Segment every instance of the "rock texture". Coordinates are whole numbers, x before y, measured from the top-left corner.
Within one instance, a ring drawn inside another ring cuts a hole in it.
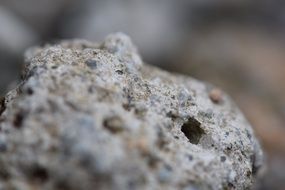
[[[28,50],[26,57],[27,64],[23,72],[23,79],[18,88],[8,93],[5,98],[1,98],[0,141],[0,189],[98,189],[185,189],[189,190],[200,189],[246,189],[250,188],[258,171],[262,164],[262,152],[249,124],[227,95],[211,86],[188,77],[168,73],[151,66],[143,64],[135,48],[128,37],[120,33],[109,36],[101,45],[80,40],[66,41],[56,45]]]

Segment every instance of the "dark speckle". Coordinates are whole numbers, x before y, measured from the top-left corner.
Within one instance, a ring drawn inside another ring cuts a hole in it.
[[[95,90],[94,86],[89,86],[88,88],[88,92],[92,94],[93,92],[94,94]]]
[[[248,130],[246,130],[247,136],[250,141],[252,137],[252,136]]]
[[[27,93],[28,95],[32,95],[34,93],[33,89],[29,88],[27,88]]]
[[[226,157],[225,156],[221,156],[220,158],[221,162],[225,162],[226,161]]]
[[[200,110],[198,114],[203,117],[206,118],[210,119],[213,118],[214,113],[212,113],[214,112],[210,109],[206,110],[205,112],[201,111]]]
[[[14,118],[13,123],[16,128],[21,128],[24,120],[25,114],[23,111],[19,111],[18,114],[17,112]]]
[[[166,116],[171,118],[173,120],[178,119],[176,118],[180,118],[179,117],[178,113],[171,111],[170,111],[166,113]]]
[[[5,110],[5,97],[0,97],[0,116]]]
[[[255,177],[256,173],[257,175],[260,168],[260,164],[259,166],[256,162],[256,155],[254,154],[250,156],[250,158],[252,165],[252,173]]]
[[[188,157],[189,161],[192,161],[193,160],[193,156],[189,154]]]
[[[120,75],[123,75],[123,71],[121,70],[116,70],[116,73]]]
[[[228,147],[226,147],[227,152],[228,151],[231,151],[233,146],[231,143]]]
[[[30,177],[37,181],[42,182],[42,183],[46,181],[47,179],[48,181],[49,176],[48,172],[44,167],[36,165],[37,166],[32,167],[30,171],[31,173],[30,172]]]
[[[96,69],[97,67],[97,61],[93,59],[88,59],[90,60],[85,61],[85,63],[88,67],[92,69]]]
[[[250,177],[252,174],[250,170],[249,169],[246,173],[247,177]]]
[[[134,77],[134,81],[137,82],[139,81],[139,78],[138,77]]]
[[[175,139],[179,139],[179,136],[174,136]]]
[[[1,165],[0,166],[0,179],[8,180],[11,176],[9,172],[8,174],[8,172],[5,168],[5,166]]]
[[[4,142],[0,140],[0,153],[3,152],[7,151],[7,144]]]
[[[172,174],[172,169],[173,171],[172,167],[166,164],[167,165],[164,165],[159,172],[159,180],[162,182],[166,182],[171,178]]]

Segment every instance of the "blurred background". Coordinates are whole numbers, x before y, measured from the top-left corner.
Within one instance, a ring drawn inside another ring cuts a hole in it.
[[[102,41],[108,33],[120,31],[130,35],[146,62],[168,70],[193,76],[219,86],[233,97],[252,124],[266,151],[268,164],[264,177],[257,182],[256,189],[261,190],[272,189],[279,190],[285,189],[285,48],[285,0],[279,0],[173,0],[0,0],[0,95],[4,95],[12,84],[19,79],[20,70],[23,63],[23,54],[25,49],[33,45],[41,45],[48,42],[53,43],[61,39],[82,38],[94,41]]]

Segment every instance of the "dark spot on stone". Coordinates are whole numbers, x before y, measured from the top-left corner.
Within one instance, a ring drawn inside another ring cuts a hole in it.
[[[88,67],[92,69],[96,69],[97,67],[97,61],[93,59],[88,59],[90,60],[85,61],[85,63]]]
[[[226,149],[227,151],[231,151],[232,149],[232,144],[230,144]]]
[[[147,110],[146,108],[141,108],[143,107],[140,108],[136,107],[135,109],[135,113],[139,118],[143,118],[146,114]]]
[[[0,154],[2,152],[6,152],[7,150],[7,144],[4,142],[0,140]]]
[[[174,136],[175,139],[179,139],[179,136]]]
[[[93,92],[94,94],[95,88],[93,86],[89,86],[88,88],[88,92],[92,94]]]
[[[255,176],[258,172],[261,166],[257,166],[256,161],[256,155],[254,154],[250,156],[250,160],[252,164],[252,174]]]
[[[194,144],[198,144],[201,138],[205,133],[205,132],[201,127],[201,123],[195,119],[193,118],[189,118],[187,122],[182,125],[181,130],[188,139],[190,143]]]
[[[112,133],[117,133],[122,132],[124,128],[123,127],[123,121],[120,117],[116,116],[114,116],[106,118],[103,122],[103,127],[104,127]]]
[[[4,112],[6,108],[5,103],[5,97],[0,97],[0,115]]]
[[[131,103],[133,99],[133,98],[134,97],[130,96],[134,94],[129,95],[128,93],[127,98],[128,102]]]
[[[49,174],[47,170],[43,167],[38,165],[31,167],[30,172],[30,177],[35,180],[42,183],[48,180],[49,176]]]
[[[168,140],[167,140],[165,135],[162,130],[162,129],[159,128],[158,133],[158,139],[156,143],[156,145],[157,145],[159,149],[163,149],[169,144]]]
[[[20,111],[17,113],[16,114],[13,121],[13,125],[17,128],[21,128],[24,120],[25,114],[23,111]]]
[[[174,111],[170,111],[166,113],[166,116],[169,117],[173,120],[175,120],[175,119],[179,118],[179,117],[178,113],[172,112]]]
[[[33,89],[29,88],[27,88],[27,93],[28,95],[32,95],[34,93]]]
[[[61,177],[60,179],[57,179],[56,184],[56,189],[59,190],[69,190],[73,189],[68,181],[68,179],[66,178]]]
[[[79,111],[80,110],[76,104],[70,101],[65,101],[66,105],[68,106],[75,111]]]
[[[189,161],[192,161],[193,160],[193,156],[189,154],[188,157]]]
[[[59,106],[57,104],[54,100],[49,99],[47,100],[49,107],[50,111],[53,112],[57,112],[59,110]]]
[[[228,186],[228,187],[234,189],[236,187],[231,183],[229,181]]]
[[[129,181],[128,184],[128,189],[135,189],[136,186],[136,182],[134,181]]]
[[[220,158],[221,162],[225,162],[226,161],[226,157],[225,156],[221,156]]]
[[[246,173],[246,176],[249,177],[250,177],[252,173],[251,172],[249,169]]]
[[[147,157],[147,162],[150,168],[154,169],[157,168],[158,165],[161,160],[160,159],[160,158],[152,154],[149,154]]]
[[[252,137],[252,136],[248,130],[246,130],[247,136],[250,141]]]
[[[242,161],[242,157],[240,155],[238,158],[238,161]]]
[[[58,67],[57,65],[54,65],[50,68],[55,69],[59,68]]]
[[[7,180],[11,178],[11,176],[5,168],[5,166],[4,168],[1,164],[0,166],[0,179],[2,179]]]
[[[120,75],[123,75],[123,71],[121,70],[116,70],[116,73]]]
[[[214,115],[212,110],[210,109],[205,112],[201,111],[200,110],[198,114],[203,117],[210,119],[213,118],[213,114]]]
[[[159,181],[163,183],[169,181],[172,175],[172,171],[173,171],[172,167],[166,164],[159,170],[158,177],[159,177]]]
[[[127,111],[131,111],[131,107],[132,107],[130,104],[126,103],[121,106]]]
[[[165,169],[166,169],[170,171],[172,171],[173,170],[171,166],[167,164],[164,165]]]

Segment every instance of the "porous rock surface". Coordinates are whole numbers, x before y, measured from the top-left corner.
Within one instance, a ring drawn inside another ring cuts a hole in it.
[[[244,117],[228,96],[209,85],[188,77],[169,73],[143,63],[129,38],[123,34],[119,33],[107,37],[103,44],[96,44],[81,40],[65,41],[58,45],[48,45],[42,48],[33,48],[28,51],[26,57],[27,63],[23,72],[22,81],[18,88],[10,92],[1,100],[0,141],[0,190],[13,189],[65,189],[69,190],[82,189],[185,189],[189,190],[200,189],[247,189],[251,187],[258,170],[262,164],[262,152],[250,126]]]

